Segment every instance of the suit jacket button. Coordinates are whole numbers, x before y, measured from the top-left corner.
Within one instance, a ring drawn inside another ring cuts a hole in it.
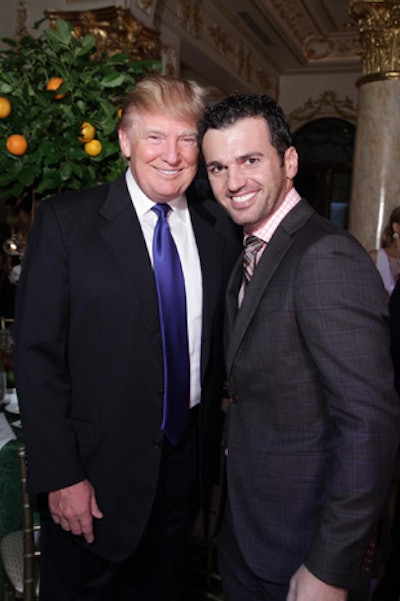
[[[160,439],[155,439],[153,443],[154,444],[154,448],[158,449],[162,447],[162,440]]]

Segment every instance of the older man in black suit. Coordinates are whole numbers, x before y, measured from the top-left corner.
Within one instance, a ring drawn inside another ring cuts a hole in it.
[[[231,400],[228,410],[225,435],[226,503],[219,539],[220,567],[227,601],[344,601],[348,591],[365,587],[371,573],[375,531],[393,475],[400,433],[400,403],[394,390],[387,321],[387,301],[380,277],[366,252],[350,235],[317,215],[292,185],[299,163],[285,117],[274,101],[267,96],[235,95],[209,108],[199,127],[203,153],[215,198],[244,229],[246,247],[244,261],[237,262],[228,286],[225,353]]]
[[[240,252],[240,242],[228,217],[214,201],[187,203],[186,191],[196,174],[198,157],[197,122],[204,108],[205,92],[196,83],[167,77],[150,76],[137,84],[125,103],[119,130],[121,150],[129,163],[127,173],[112,183],[43,201],[36,217],[23,267],[16,316],[16,366],[17,384],[28,455],[28,489],[42,498],[41,577],[41,601],[140,601],[166,601],[174,598],[184,547],[198,503],[200,463],[201,493],[205,500],[209,491],[210,455],[215,449],[223,375],[221,331],[224,289],[233,264]],[[178,324],[178,267],[167,287],[174,303],[162,316],[153,265],[159,249],[155,232],[161,219],[153,210],[168,214],[162,228],[170,247],[178,250],[184,280],[186,313],[179,343],[188,335],[185,348],[168,345],[164,327]],[[183,402],[175,415],[171,407],[179,397]]]

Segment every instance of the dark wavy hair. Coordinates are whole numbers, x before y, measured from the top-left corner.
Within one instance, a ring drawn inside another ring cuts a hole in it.
[[[382,233],[381,240],[381,244],[382,248],[388,248],[393,240],[393,223],[400,224],[400,207],[395,207],[392,211],[389,217],[388,223],[386,225]]]
[[[223,129],[233,125],[241,119],[251,117],[261,117],[265,120],[269,127],[270,137],[270,142],[277,152],[283,162],[285,152],[293,143],[292,137],[287,120],[281,107],[270,97],[266,95],[244,94],[234,94],[213,105],[207,107],[199,123],[199,146],[201,147],[204,135],[208,129]]]

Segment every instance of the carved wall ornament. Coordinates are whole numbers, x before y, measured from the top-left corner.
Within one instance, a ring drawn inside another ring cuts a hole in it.
[[[280,17],[299,43],[303,46],[304,39],[311,37],[314,33],[310,20],[306,18],[305,12],[299,8],[299,4],[298,0],[271,0],[271,3]]]
[[[311,36],[304,40],[304,53],[309,60],[318,60],[338,58],[343,59],[348,58],[354,61],[354,54],[361,54],[361,49],[357,33],[353,32],[341,32],[324,36]]]
[[[262,89],[262,93],[267,94],[276,100],[278,99],[279,95],[279,81],[277,77],[274,83],[272,82],[270,77],[265,71],[261,69],[257,69],[255,73],[257,81],[258,81]]]
[[[189,0],[179,0],[180,16],[180,23],[183,28],[195,38],[199,38],[201,31],[202,27],[201,6],[201,2],[197,1]]]
[[[150,17],[153,13],[154,9],[155,11],[156,0],[136,0],[135,5],[136,3],[136,7],[143,11],[146,15]]]
[[[27,17],[27,13],[26,4],[25,0],[19,0],[17,12],[17,26],[14,37],[14,38],[17,43],[21,39],[28,34],[27,25],[26,27]]]
[[[328,59],[333,60],[354,59],[354,54],[360,54],[359,45],[357,32],[351,24],[346,25],[344,30],[325,35],[321,35],[311,18],[306,11],[302,9],[297,0],[269,0],[278,15],[290,33],[294,37],[298,44],[306,59],[310,61],[319,61]]]
[[[309,98],[302,106],[290,112],[288,118],[292,131],[296,130],[303,125],[317,119],[324,117],[337,117],[356,124],[357,118],[357,109],[354,105],[353,100],[349,97],[339,98],[337,94],[333,91],[324,91],[318,99]]]
[[[87,34],[93,35],[96,39],[96,52],[93,58],[98,58],[105,54],[111,55],[121,52],[131,55],[133,60],[158,60],[161,56],[161,45],[159,39],[159,34],[156,30],[146,26],[135,19],[129,9],[114,6],[88,11],[66,11],[46,10],[45,15],[53,26],[59,17],[71,23],[74,27],[73,35],[80,38]]]
[[[230,39],[229,35],[218,25],[213,25],[208,27],[208,31],[214,43],[215,48],[219,50],[223,54],[225,55],[229,53],[233,52],[233,46]]]
[[[162,45],[162,57],[163,71],[166,75],[175,76],[179,76],[179,63],[178,56],[176,48],[172,46]]]
[[[354,2],[349,9],[351,15],[355,18],[358,24],[362,49],[362,67],[363,77],[359,83],[373,79],[400,78],[400,2],[387,0],[376,2]]]
[[[236,59],[237,71],[240,76],[246,81],[250,81],[252,73],[252,67],[251,54],[249,50],[243,43],[239,43],[237,47],[236,54]]]

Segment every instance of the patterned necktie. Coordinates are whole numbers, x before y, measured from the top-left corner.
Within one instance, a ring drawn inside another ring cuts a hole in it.
[[[245,243],[245,247],[243,259],[243,285],[245,290],[253,275],[256,264],[257,253],[265,244],[264,240],[252,235],[247,237]]]
[[[177,445],[183,438],[189,422],[190,368],[187,331],[186,298],[184,279],[177,249],[171,234],[167,218],[170,207],[166,204],[156,204],[152,209],[159,217],[154,231],[153,244],[153,262],[158,296],[163,348],[164,372],[164,407],[162,429],[172,444]]]

